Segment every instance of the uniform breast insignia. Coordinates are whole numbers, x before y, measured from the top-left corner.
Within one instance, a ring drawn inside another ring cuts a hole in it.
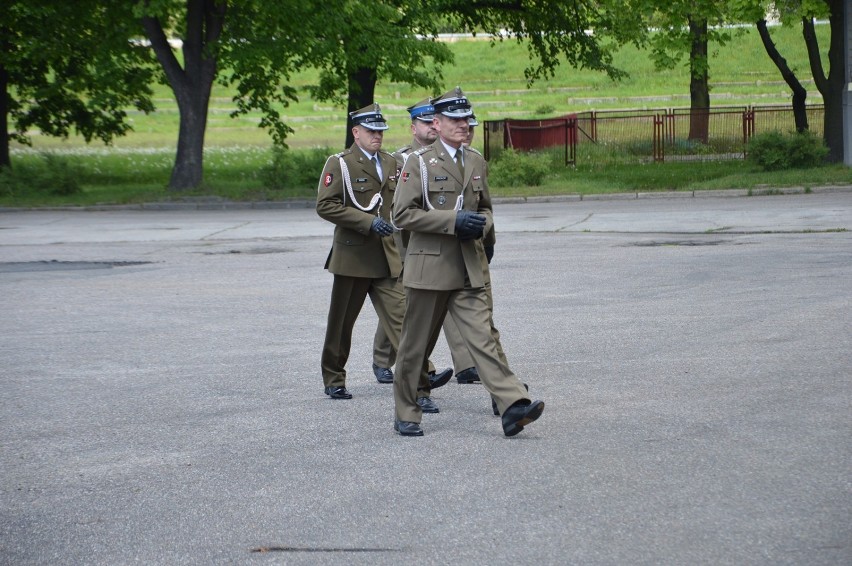
[[[481,177],[480,175],[476,175],[472,177],[472,180],[476,181],[481,179]]]
[[[333,173],[328,172],[325,176],[324,181],[324,185],[325,187],[329,187],[333,181]]]
[[[430,165],[434,165],[438,163],[438,159],[434,157],[432,158],[430,158],[428,162]]]
[[[410,176],[410,173],[408,172],[404,172],[401,177],[403,182],[407,182]]]
[[[368,181],[368,179],[366,178],[356,178],[355,181],[359,183],[364,183]]]
[[[440,195],[437,201],[439,205],[443,205],[446,203],[446,199],[444,195]]]
[[[433,178],[436,181],[447,181],[449,177],[445,176],[437,176]]]

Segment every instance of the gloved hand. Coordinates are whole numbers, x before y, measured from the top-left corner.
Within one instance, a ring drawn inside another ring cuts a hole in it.
[[[494,246],[485,246],[484,249],[486,256],[488,265],[489,264],[490,264],[494,254]]]
[[[375,232],[380,236],[384,237],[393,234],[394,230],[392,225],[380,217],[376,216],[372,221],[371,230]]]
[[[467,210],[458,210],[455,222],[455,228],[456,236],[461,240],[466,240],[475,239],[481,237],[486,223],[486,216]]]

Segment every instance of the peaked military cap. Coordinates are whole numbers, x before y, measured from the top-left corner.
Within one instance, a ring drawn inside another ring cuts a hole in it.
[[[417,119],[426,122],[431,122],[435,112],[435,110],[431,103],[431,99],[427,97],[427,98],[407,108],[408,111],[412,120]]]
[[[454,118],[463,118],[471,116],[473,114],[470,103],[463,93],[460,87],[458,87],[431,101],[436,113],[440,113],[446,116]]]
[[[377,103],[373,104],[356,111],[349,113],[354,127],[358,125],[371,130],[387,130],[388,126]]]
[[[472,113],[468,118],[468,123],[469,127],[472,127],[480,125],[475,116],[476,115]]]

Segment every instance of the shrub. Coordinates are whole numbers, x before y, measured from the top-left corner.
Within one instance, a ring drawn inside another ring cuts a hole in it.
[[[829,151],[821,137],[807,131],[806,132],[785,134],[778,132],[770,132],[754,136],[748,144],[747,160],[758,165],[767,171],[784,170],[798,168],[807,168],[822,165]]]
[[[322,149],[318,148],[295,151],[279,147],[275,147],[272,151],[272,162],[261,170],[260,179],[265,187],[272,190],[280,190],[298,188],[315,188],[326,160],[333,152],[327,148]]]
[[[46,152],[39,153],[40,160],[32,163],[22,164],[13,168],[3,168],[0,172],[0,195],[9,196],[19,195],[29,192],[46,192],[53,195],[64,196],[82,193],[80,182],[82,175],[82,168],[67,158]]]
[[[539,153],[522,153],[515,150],[505,150],[490,166],[490,183],[495,186],[536,186],[541,185],[547,175],[553,171],[554,165],[550,156]]]

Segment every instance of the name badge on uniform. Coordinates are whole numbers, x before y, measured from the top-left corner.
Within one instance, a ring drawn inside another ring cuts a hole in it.
[[[368,181],[368,179],[366,178],[356,178],[355,181],[357,183],[364,183]]]
[[[447,181],[449,177],[445,176],[437,176],[433,178],[436,181]]]
[[[444,195],[440,195],[437,201],[439,205],[444,205],[446,202],[446,197],[445,199]]]
[[[472,177],[472,180],[480,180],[481,178],[480,174]]]

